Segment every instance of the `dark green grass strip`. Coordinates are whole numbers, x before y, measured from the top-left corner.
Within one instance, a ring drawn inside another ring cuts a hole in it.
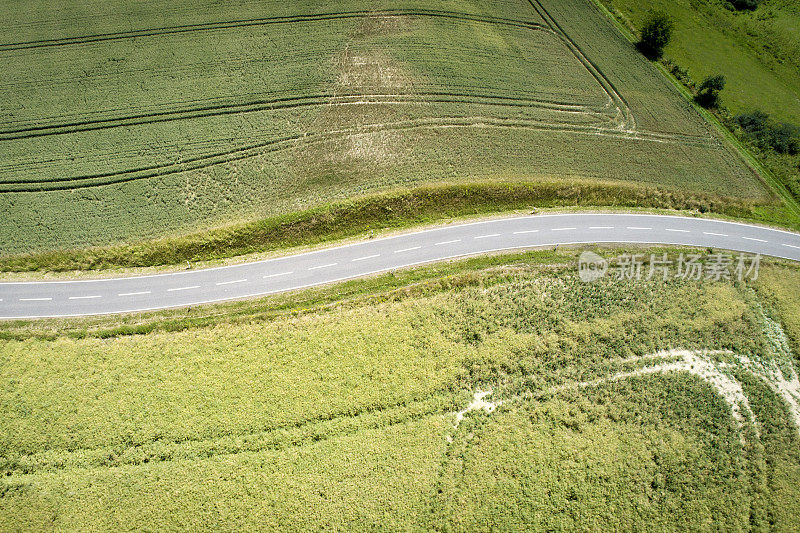
[[[187,235],[116,246],[56,251],[0,257],[0,271],[11,272],[42,271],[62,272],[66,271],[145,267],[182,264],[188,261],[205,261],[321,243],[364,234],[372,230],[396,229],[461,217],[524,209],[565,206],[634,208],[642,207],[712,212],[733,217],[757,219],[771,206],[733,199],[648,188],[625,184],[594,182],[567,183],[555,182],[481,182],[434,185],[367,196],[343,202],[325,205],[309,210]]]

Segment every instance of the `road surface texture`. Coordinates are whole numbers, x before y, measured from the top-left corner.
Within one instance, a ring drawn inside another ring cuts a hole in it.
[[[145,276],[95,280],[0,283],[0,320],[124,313],[188,306],[263,295],[318,285],[439,260],[497,251],[585,243],[647,243],[707,247],[766,255],[800,261],[800,234],[740,223],[674,216],[621,214],[566,214],[518,217],[447,226],[274,259],[222,267]]]

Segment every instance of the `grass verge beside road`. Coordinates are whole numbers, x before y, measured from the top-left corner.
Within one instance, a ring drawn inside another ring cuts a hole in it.
[[[695,211],[774,224],[795,229],[800,228],[800,218],[773,204],[636,186],[625,183],[601,182],[520,182],[512,181],[433,185],[366,196],[305,211],[183,236],[117,246],[0,257],[0,272],[52,271],[57,272],[178,265],[187,262],[206,261],[322,243],[384,229],[399,229],[442,221],[449,218],[482,215],[522,209],[568,207],[650,208]]]

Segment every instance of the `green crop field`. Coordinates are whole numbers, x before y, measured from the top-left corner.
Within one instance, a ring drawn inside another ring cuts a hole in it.
[[[490,181],[622,183],[775,207],[779,202],[758,177],[658,71],[639,55],[590,0],[421,1],[382,2],[259,2],[248,0],[231,3],[179,0],[166,7],[160,2],[15,0],[0,5],[0,54],[3,66],[0,103],[0,256],[137,242],[255,221],[373,192],[404,189],[414,185]]]
[[[791,348],[798,340],[796,294],[787,288],[800,277],[797,267],[765,264],[757,282],[580,282],[574,272],[575,253],[532,252],[428,267],[322,289],[193,311],[171,311],[125,320],[166,322],[204,312],[204,323],[187,321],[179,332],[101,333],[118,319],[101,318],[3,326],[0,353],[0,530],[260,529],[367,529],[469,531],[497,529],[596,530],[792,530],[800,510],[800,387]]]

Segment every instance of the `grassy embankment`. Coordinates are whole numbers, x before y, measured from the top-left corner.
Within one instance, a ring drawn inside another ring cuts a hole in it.
[[[506,182],[432,186],[368,196],[346,202],[339,202],[306,211],[180,236],[124,245],[48,252],[0,257],[0,271],[12,272],[43,271],[57,272],[182,264],[186,261],[198,262],[321,243],[387,229],[399,229],[450,219],[537,208],[572,207],[582,208],[609,207],[620,209],[651,208],[723,215],[735,218],[745,218],[763,222],[800,228],[800,219],[795,222],[780,209],[773,206],[700,194],[686,194],[623,184],[581,182],[568,185],[556,182]]]
[[[19,325],[20,339],[0,341],[0,438],[0,525],[9,529],[174,527],[259,528],[411,528],[473,530],[523,523],[561,530],[636,526],[671,530],[704,528],[711,523],[735,530],[766,526],[789,530],[798,518],[798,432],[780,399],[732,357],[709,358],[711,365],[735,364],[761,434],[757,436],[750,421],[738,425],[726,400],[689,370],[606,381],[616,373],[636,371],[676,357],[639,358],[667,348],[720,349],[786,368],[785,354],[776,350],[762,309],[797,309],[778,292],[760,304],[749,287],[728,283],[660,282],[582,284],[575,278],[573,253],[538,252],[449,263],[345,284],[342,291],[325,288],[204,309],[205,319],[190,323],[197,310],[154,313],[156,321],[187,316],[186,330],[113,336],[95,330],[83,339],[69,336],[82,328],[110,327],[109,319],[86,319]],[[493,388],[489,401],[505,401],[492,415],[471,411],[456,429],[454,412],[466,408],[475,390]],[[794,266],[766,265],[758,289],[791,275],[800,276]],[[38,327],[54,331],[50,340],[32,331]],[[578,388],[577,382],[593,380],[598,384]]]

